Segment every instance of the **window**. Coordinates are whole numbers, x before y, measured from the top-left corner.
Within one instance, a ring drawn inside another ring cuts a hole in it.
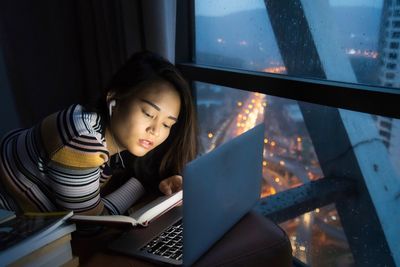
[[[394,107],[391,97],[385,97],[387,106],[380,99],[385,91],[398,100],[398,96],[394,91],[400,87],[400,81],[396,71],[399,42],[391,40],[396,25],[393,21],[395,10],[393,1],[344,1],[340,0],[318,1],[305,0],[275,1],[250,0],[244,1],[215,1],[195,0],[194,4],[195,20],[194,60],[180,66],[195,83],[203,153],[262,121],[266,121],[263,170],[264,179],[263,194],[267,200],[304,189],[309,185],[319,185],[342,179],[356,182],[357,192],[343,198],[336,198],[326,205],[308,211],[281,224],[289,234],[298,258],[309,264],[317,266],[368,266],[400,264],[400,255],[396,251],[398,226],[392,222],[400,220],[400,212],[394,199],[397,195],[396,190],[400,185],[400,124],[398,119],[376,115],[385,113],[386,106]],[[296,234],[304,230],[304,219],[310,222],[306,242]],[[355,87],[358,91],[361,108],[357,109],[358,99],[345,99]],[[328,222],[318,224],[323,215],[338,223],[332,229]],[[335,99],[319,101],[324,96],[315,89],[326,90]],[[376,99],[368,90],[372,87],[363,85],[372,85],[378,92]],[[346,105],[360,112],[343,109]],[[377,105],[376,109],[370,114],[370,107]],[[331,89],[340,90],[340,94],[332,93]],[[308,92],[308,97],[304,98],[301,92]],[[320,195],[325,196],[326,191],[322,190]],[[306,98],[310,103],[299,101]],[[359,222],[368,222],[361,227]],[[337,244],[339,248],[327,244]]]
[[[392,70],[396,68],[397,64],[393,63],[387,63],[386,68]]]
[[[398,49],[399,47],[399,43],[397,42],[391,42],[390,44],[390,48],[393,49]]]
[[[196,82],[195,86],[196,90],[201,141],[204,153],[264,121],[266,125],[264,147],[263,179],[262,197],[267,197],[318,179],[324,176],[309,133],[304,121],[303,112],[326,114],[326,107],[310,105],[301,102],[302,111],[296,101],[211,84]],[[357,238],[357,236],[345,236],[338,212],[334,205],[328,205],[285,222],[281,223],[291,240],[294,256],[311,266],[353,266],[354,260],[351,251],[347,242],[348,238]],[[398,151],[400,151],[400,139],[390,137],[400,133],[400,120],[345,110],[341,110],[343,118],[358,131],[349,128],[348,132],[353,137],[352,146],[357,149],[361,149],[360,155],[366,157],[362,161],[371,166],[379,159],[378,169],[382,168],[392,173],[392,180],[390,184],[400,186],[400,159]],[[325,164],[336,161],[345,156],[349,148],[340,143],[341,138],[337,137],[335,133],[328,135],[334,127],[326,125],[326,129],[320,128],[327,123],[323,115],[309,122],[321,129],[320,135],[327,136],[317,141],[318,148],[323,150],[329,147],[338,147],[336,156],[324,158]],[[370,179],[376,179],[374,174],[365,174]],[[349,213],[358,212],[355,207],[350,209]],[[372,152],[377,155],[371,157]]]
[[[227,1],[195,1],[196,17],[196,62],[202,64],[222,66],[259,71],[278,73],[285,73],[285,67],[283,64],[265,8],[263,1],[237,1],[232,5]]]
[[[196,10],[196,63],[220,66],[224,66],[258,71],[328,79],[357,83],[377,85],[381,84],[376,69],[379,63],[380,43],[387,41],[380,35],[382,6],[382,1],[370,1],[370,5],[356,4],[349,4],[345,1],[332,0],[315,3],[311,1],[299,1],[302,5],[308,20],[294,18],[290,6],[284,7],[282,13],[275,15],[274,10],[285,4],[276,4],[272,1],[253,0],[243,1],[234,1],[234,4],[229,4],[225,1],[217,1],[213,2],[197,0],[195,4]],[[348,64],[355,76],[349,74],[336,78],[324,77],[316,70],[320,68],[313,54],[309,52],[307,58],[296,58],[297,55],[306,53],[307,46],[313,46],[307,36],[302,32],[306,23],[316,24],[310,28],[311,34],[318,34],[315,50],[328,56],[335,57],[329,67],[334,69],[339,61]],[[297,68],[296,73],[286,72],[289,65]],[[329,32],[320,30],[329,28]],[[285,58],[281,55],[285,49]],[[293,43],[289,48],[288,42]],[[368,16],[368,23],[364,21]],[[273,20],[271,24],[271,15]]]
[[[400,38],[400,32],[397,31],[395,32],[392,33],[392,38]]]
[[[300,260],[310,266],[354,266],[354,259],[349,248],[346,235],[344,234],[342,224],[341,226],[340,218],[334,205],[328,205],[306,213],[292,220],[279,224],[287,233],[292,245],[293,255]]]
[[[200,137],[203,153],[204,153],[252,128],[262,122],[266,123],[264,147],[263,173],[264,177],[262,193],[262,197],[275,194],[278,192],[293,188],[310,181],[319,179],[323,176],[309,135],[304,122],[301,111],[296,101],[266,95],[255,92],[250,92],[204,83],[196,83],[197,106],[199,119]]]
[[[400,21],[393,21],[392,23],[394,28],[400,28]]]
[[[395,77],[395,73],[389,72],[391,73],[386,73],[386,78],[390,80],[393,80]]]
[[[397,53],[395,53],[391,52],[390,54],[389,52],[389,59],[397,59]]]
[[[382,121],[380,122],[380,126],[389,129],[387,130],[391,130],[392,126],[392,120],[388,120],[390,121]]]

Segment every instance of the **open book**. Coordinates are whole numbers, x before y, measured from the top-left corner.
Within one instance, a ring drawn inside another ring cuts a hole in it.
[[[121,215],[101,215],[97,216],[89,215],[73,215],[69,220],[79,223],[106,224],[130,224],[133,226],[141,225],[142,226],[146,226],[152,221],[174,207],[182,203],[182,190],[181,190],[169,196],[162,196],[147,204],[141,208],[127,216]]]

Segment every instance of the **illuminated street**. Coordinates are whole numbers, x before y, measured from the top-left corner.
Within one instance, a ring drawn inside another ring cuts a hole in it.
[[[278,136],[265,136],[264,140],[263,181],[263,185],[261,197],[265,197],[292,188],[296,187],[311,180],[317,179],[323,176],[316,158],[309,158],[305,160],[300,156],[303,148],[302,143],[309,137],[296,135],[294,136],[285,136],[283,133]],[[313,247],[329,246],[332,245],[344,250],[347,246],[346,239],[340,225],[338,216],[334,206],[330,206],[318,209],[286,222],[281,225],[287,232],[291,241],[294,255],[301,260],[305,262],[310,262],[307,250]],[[213,132],[208,132],[207,137],[207,144],[206,151],[210,151],[222,143],[235,137],[243,133],[264,121],[269,110],[269,99],[272,98],[259,93],[248,92],[242,100],[236,102],[235,112],[231,112],[229,117],[224,118],[223,122],[219,124],[219,128]],[[280,128],[276,125],[272,125],[266,118],[266,133],[270,132],[268,128]]]

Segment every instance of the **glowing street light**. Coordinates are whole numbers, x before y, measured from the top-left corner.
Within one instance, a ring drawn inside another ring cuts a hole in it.
[[[267,166],[267,161],[265,160],[263,160],[262,164],[264,167]]]

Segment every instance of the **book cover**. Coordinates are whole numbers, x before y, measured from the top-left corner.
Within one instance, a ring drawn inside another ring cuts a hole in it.
[[[0,209],[0,224],[1,224],[16,217],[15,212],[3,209]]]
[[[50,213],[28,214],[19,216],[7,222],[0,225],[0,266],[7,265],[36,250],[52,242],[57,239],[74,231],[76,228],[74,224],[66,223],[67,218],[72,216],[73,212],[64,213]]]
[[[17,260],[9,265],[9,267],[37,266],[61,266],[66,263],[73,259],[72,249],[70,241],[71,239],[71,234],[68,234],[44,246]]]

